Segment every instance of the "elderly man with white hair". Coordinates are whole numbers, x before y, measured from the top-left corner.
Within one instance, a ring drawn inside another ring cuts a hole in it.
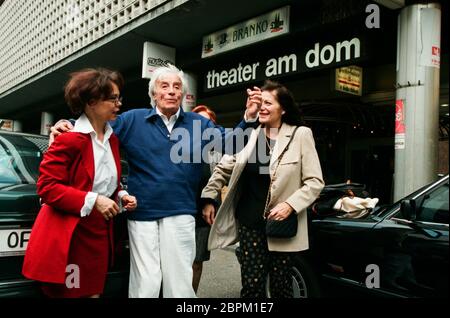
[[[130,270],[129,297],[159,297],[162,282],[162,297],[196,297],[192,285],[192,266],[195,256],[195,221],[194,216],[197,212],[196,202],[204,161],[174,161],[174,145],[180,143],[188,148],[187,158],[193,158],[207,146],[210,140],[198,139],[198,134],[211,130],[215,136],[220,135],[221,147],[239,131],[226,134],[224,129],[196,113],[184,112],[181,105],[187,87],[183,73],[173,65],[155,69],[149,84],[149,95],[152,101],[153,108],[132,109],[120,115],[111,124],[126,154],[129,165],[128,191],[135,195],[139,204],[137,209],[128,215],[128,226],[130,245]],[[247,90],[248,97],[244,119],[237,127],[244,129],[254,125],[261,102],[261,92],[255,86],[253,90]],[[56,136],[62,131],[71,129],[69,122],[56,124],[51,133]]]

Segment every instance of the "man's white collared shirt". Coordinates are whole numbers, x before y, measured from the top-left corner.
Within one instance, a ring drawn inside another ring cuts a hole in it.
[[[180,112],[180,107],[177,112],[168,119],[167,116],[162,113],[156,105],[156,113],[160,116],[167,128],[170,134],[171,132],[177,119],[178,119]]]

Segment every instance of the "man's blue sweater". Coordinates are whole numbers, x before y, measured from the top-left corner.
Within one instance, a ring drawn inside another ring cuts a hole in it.
[[[197,211],[196,202],[199,185],[201,179],[203,162],[194,161],[195,156],[199,157],[199,153],[210,141],[197,139],[199,127],[202,133],[209,128],[213,128],[222,138],[222,146],[225,139],[225,129],[219,126],[215,126],[213,122],[195,113],[181,111],[171,134],[161,118],[154,109],[134,109],[121,114],[115,121],[111,122],[114,132],[118,137],[122,147],[125,151],[129,165],[128,192],[137,198],[138,206],[136,210],[128,214],[130,220],[150,221],[174,215],[189,214],[195,215]],[[183,148],[187,157],[181,162],[175,163],[173,159],[177,157],[177,153],[171,148],[178,149]],[[248,124],[243,121],[236,127],[244,129],[254,124]],[[180,130],[184,135],[182,140],[178,143],[180,139]],[[197,124],[194,129],[194,120]],[[232,136],[226,136],[227,140]]]

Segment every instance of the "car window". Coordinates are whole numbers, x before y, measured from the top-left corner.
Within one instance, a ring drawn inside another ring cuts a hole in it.
[[[37,182],[39,166],[42,159],[43,153],[48,143],[48,139],[44,137],[42,138],[17,135],[2,135],[0,137],[0,184],[33,184]]]
[[[430,193],[424,201],[420,210],[418,211],[416,220],[419,221],[438,223],[442,223],[449,224],[449,184],[445,183]]]

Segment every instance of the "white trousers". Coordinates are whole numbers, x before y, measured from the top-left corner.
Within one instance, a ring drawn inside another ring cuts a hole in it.
[[[140,221],[128,220],[128,224],[130,247],[130,265],[129,298],[158,298],[162,282],[163,298],[191,298],[196,296],[192,286],[192,266],[195,256],[195,218],[191,215],[178,215],[160,219],[155,221]]]

